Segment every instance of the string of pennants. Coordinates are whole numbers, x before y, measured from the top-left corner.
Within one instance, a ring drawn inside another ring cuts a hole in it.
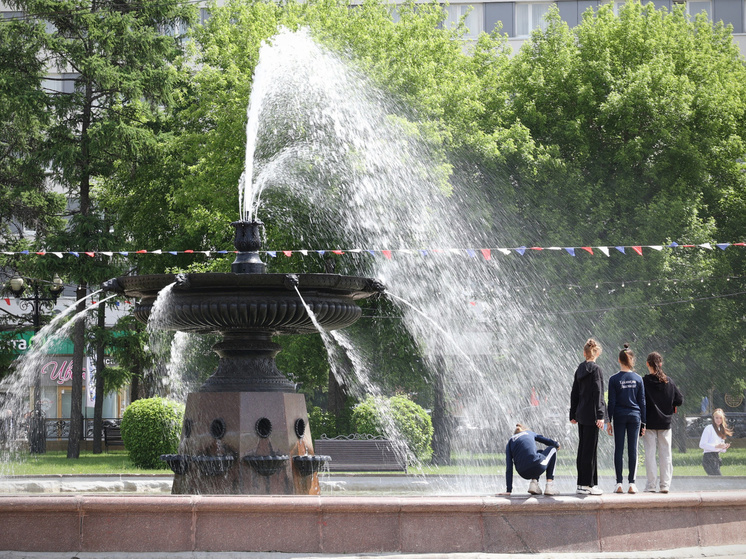
[[[283,250],[261,250],[257,252],[273,258],[282,256],[291,257],[295,254],[306,256],[310,254],[324,255],[328,253],[338,255],[367,253],[375,256],[380,254],[389,259],[395,254],[417,254],[424,255],[444,253],[464,255],[475,258],[480,255],[486,260],[491,260],[493,253],[499,253],[504,255],[517,254],[523,256],[526,252],[563,251],[574,257],[579,251],[593,255],[599,252],[609,257],[613,250],[626,255],[628,251],[643,256],[643,248],[661,252],[664,248],[676,249],[681,248],[698,248],[710,250],[718,249],[725,250],[730,247],[746,247],[746,242],[721,243],[681,244],[672,242],[666,245],[631,245],[609,246],[552,247],[526,246],[507,248],[437,248],[415,249],[351,249],[343,250],[335,249],[315,250],[305,249]],[[201,254],[206,256],[234,254],[239,251],[216,250],[172,250],[102,251],[24,251],[14,252],[4,251],[0,253],[7,256],[54,256],[60,259],[67,255],[78,258],[87,256],[94,258],[98,256],[112,257],[117,256],[127,257],[145,255],[166,255]]]

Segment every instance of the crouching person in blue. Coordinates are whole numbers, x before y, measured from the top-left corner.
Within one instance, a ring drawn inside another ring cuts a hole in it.
[[[544,491],[544,495],[555,495],[559,493],[554,486],[554,474],[556,462],[556,452],[560,447],[559,443],[536,433],[528,429],[521,424],[517,424],[515,430],[506,447],[506,487],[509,495],[512,491],[513,466],[522,478],[530,480],[528,492],[534,495],[541,495],[542,491],[539,486],[539,477],[546,472],[546,483]],[[537,451],[536,441],[547,446],[543,450]]]

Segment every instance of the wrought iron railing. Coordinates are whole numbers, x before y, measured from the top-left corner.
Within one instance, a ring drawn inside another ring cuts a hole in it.
[[[45,418],[45,431],[47,440],[67,440],[69,436],[71,422],[69,418]],[[84,419],[83,440],[93,440],[94,436],[94,420],[91,418]],[[121,422],[121,418],[104,418],[101,435],[103,439],[103,427],[110,426],[119,426]]]

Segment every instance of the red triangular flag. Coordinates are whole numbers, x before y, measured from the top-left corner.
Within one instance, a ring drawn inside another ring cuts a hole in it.
[[[147,250],[139,250],[135,252],[138,254],[148,253],[147,252]]]
[[[591,247],[579,247],[582,249],[588,252],[592,255],[593,255],[593,251]]]
[[[480,249],[480,251],[485,259],[486,260],[490,260],[491,258],[491,253],[490,249]]]
[[[333,250],[330,252],[333,252],[335,254],[340,255],[344,254],[344,252],[340,250]]]
[[[7,305],[10,305],[10,299],[8,298],[6,298],[4,299]]]
[[[286,250],[284,251],[282,251],[285,256],[290,257],[292,256],[292,251]]]
[[[192,253],[195,251],[191,249],[187,249],[189,250],[185,250],[184,253]]]
[[[95,257],[95,253],[93,252],[86,252],[84,253],[90,257]]]
[[[632,246],[631,248],[638,254],[642,256],[642,247],[640,246]]]
[[[391,251],[389,250],[383,250],[382,252],[387,259],[391,259],[392,255]]]

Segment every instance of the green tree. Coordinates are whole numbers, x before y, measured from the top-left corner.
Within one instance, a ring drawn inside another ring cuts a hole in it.
[[[40,149],[49,120],[47,100],[41,89],[45,69],[43,63],[37,56],[42,44],[44,25],[23,19],[5,20],[0,27],[0,105],[3,109],[0,113],[0,225],[0,246],[5,250],[18,250],[31,247],[29,242],[35,239],[24,239],[24,229],[30,230],[41,236],[60,225],[60,196],[52,193],[45,182],[45,162]]]
[[[670,12],[628,1],[616,17],[610,4],[585,13],[580,25],[570,30],[553,10],[547,31],[536,31],[512,61],[503,77],[494,80],[495,99],[510,99],[503,105],[490,101],[503,123],[520,122],[529,132],[534,149],[509,163],[517,207],[523,216],[539,224],[531,241],[572,245],[694,244],[739,239],[743,214],[744,169],[746,101],[746,68],[728,29],[701,16],[691,20],[681,5]],[[616,252],[608,259],[545,260],[543,273],[561,283],[579,285],[581,289],[556,295],[556,308],[567,310],[615,308],[582,318],[588,329],[607,333],[615,348],[623,341],[634,341],[636,346],[663,350],[673,375],[685,375],[690,386],[714,369],[720,371],[727,386],[742,376],[743,303],[737,298],[712,296],[737,292],[727,287],[726,276],[743,276],[743,258],[734,251],[648,251],[640,258],[629,250],[623,258]],[[637,279],[635,286],[607,289],[593,287],[604,279]],[[646,282],[657,282],[659,296],[651,300]]]
[[[74,202],[68,234],[61,239],[70,244],[53,247],[59,250],[101,250],[107,248],[93,241],[91,234],[108,235],[109,229],[103,219],[104,208],[97,208],[92,201],[91,190],[98,178],[108,176],[118,160],[148,148],[153,142],[159,114],[172,100],[173,92],[179,81],[178,60],[180,48],[179,38],[167,32],[193,20],[194,8],[182,0],[166,0],[155,2],[76,0],[62,3],[52,0],[15,0],[6,3],[34,19],[46,22],[49,30],[42,36],[37,54],[48,69],[58,69],[70,73],[55,79],[72,85],[50,93],[48,99],[53,120],[49,132],[46,156],[51,163],[53,180],[68,189]],[[79,320],[73,335],[75,347],[71,418],[68,457],[77,459],[82,431],[82,368],[85,324]],[[87,261],[78,259],[67,271],[67,275],[78,284],[78,299],[85,295],[88,281],[99,281],[110,272],[104,259]],[[78,310],[82,311],[86,305],[81,302]]]

